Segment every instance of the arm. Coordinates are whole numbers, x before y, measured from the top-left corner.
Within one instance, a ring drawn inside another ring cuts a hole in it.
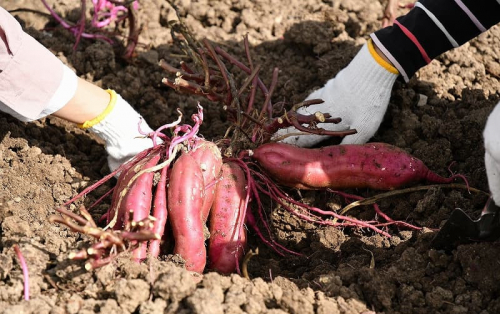
[[[53,115],[71,122],[78,124],[82,124],[86,121],[91,120],[104,111],[110,101],[110,96],[106,91],[99,87],[80,78],[77,78],[77,88],[72,98],[59,110],[53,113]]]
[[[485,0],[481,1],[469,0],[420,0],[409,13],[396,19],[393,26],[386,27],[370,35],[374,43],[391,63],[395,66],[406,81],[410,79],[418,69],[422,68],[442,53],[457,47],[476,37],[490,28],[500,22],[500,3],[495,0]]]
[[[311,113],[317,111],[328,112],[335,116],[343,117],[342,123],[328,129],[339,130],[350,127],[358,129],[358,134],[347,136],[342,143],[363,143],[369,140],[378,128],[387,107],[395,75],[391,76],[391,68],[387,64],[396,68],[407,82],[418,69],[422,68],[439,55],[461,45],[485,31],[500,21],[500,2],[493,0],[484,1],[464,0],[422,0],[406,15],[398,18],[393,25],[377,31],[370,36],[374,44],[375,54],[367,54],[364,46],[348,67],[339,72],[337,77],[327,82],[325,87],[311,94],[309,98],[323,98],[326,102],[303,110]],[[489,187],[496,205],[500,205],[500,102],[489,117],[484,131],[485,153],[485,163]],[[318,143],[322,138],[314,135],[288,137],[286,142],[303,146],[311,146]],[[284,133],[292,133],[297,131],[289,128]],[[356,90],[353,86],[362,88]]]
[[[371,35],[372,40],[377,43],[383,55],[394,64],[406,81],[418,70],[440,54],[463,44],[500,22],[500,3],[496,1],[450,0],[423,0],[416,3],[415,9],[407,15],[397,19],[394,26],[385,28]],[[500,205],[500,103],[498,103],[488,118],[484,132],[485,158],[485,164],[488,183],[492,198],[496,205]]]
[[[500,21],[500,3],[495,0],[476,1],[472,0],[421,0],[408,14],[397,19],[394,26],[386,27],[370,35],[371,41],[364,45],[348,66],[338,73],[336,77],[326,82],[325,86],[309,95],[307,99],[318,98],[323,99],[325,103],[299,109],[299,113],[310,114],[320,111],[342,119],[340,124],[318,124],[319,127],[334,131],[341,131],[351,128],[357,130],[357,134],[346,136],[341,143],[365,143],[374,135],[381,123],[388,105],[392,88],[397,76],[401,75],[407,82],[416,71],[444,52],[456,47],[477,36]],[[276,138],[287,137],[282,141],[300,146],[314,146],[328,136],[310,135],[297,135],[298,131],[293,127],[277,132]]]
[[[142,131],[147,133],[153,131],[137,112],[122,98],[113,91],[107,91],[80,78],[47,49],[30,36],[24,32],[18,22],[6,11],[0,7],[0,110],[12,115],[22,121],[30,121],[42,118],[51,114],[77,124],[84,129],[88,129],[103,139],[105,143],[110,169],[113,170],[139,152],[152,146],[152,141],[142,135],[139,131],[139,123]]]
[[[6,11],[0,7],[0,110],[8,113],[23,121],[28,121],[37,119],[52,113],[62,108],[73,96],[77,87],[77,76],[48,50],[30,36],[23,31],[19,23]]]

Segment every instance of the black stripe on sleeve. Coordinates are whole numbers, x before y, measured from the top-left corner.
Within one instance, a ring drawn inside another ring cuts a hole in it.
[[[395,26],[390,26],[375,32],[375,34],[385,48],[391,53],[395,60],[397,60],[408,76],[410,78],[420,68],[426,65],[426,63],[422,57],[418,49],[414,44],[401,30],[398,26],[394,25]],[[400,21],[401,17],[397,19]]]
[[[439,55],[444,51],[447,51],[453,48],[453,46],[447,37],[428,15],[420,7],[416,7],[412,15],[401,18],[400,23],[406,27],[415,36],[430,58],[433,59]]]
[[[452,0],[421,0],[420,2],[435,15],[454,39],[461,45],[480,34],[480,31],[465,12]],[[486,2],[486,0],[477,0],[481,2]],[[487,0],[491,2],[496,0]],[[443,50],[441,53],[445,52],[447,50]],[[431,37],[433,34],[429,34]]]
[[[496,1],[474,0],[461,0],[469,9],[487,30],[500,22],[500,4]]]
[[[436,17],[455,41],[461,45],[482,33],[469,17],[454,0],[421,0],[420,3]],[[396,19],[415,36],[428,55],[432,59],[453,48],[451,43],[443,32],[421,8],[415,6],[408,14]],[[413,42],[395,25],[380,30],[375,32],[376,37],[400,65],[410,79],[417,70],[426,65],[421,53]],[[500,6],[496,0],[461,0],[486,29],[500,22]]]

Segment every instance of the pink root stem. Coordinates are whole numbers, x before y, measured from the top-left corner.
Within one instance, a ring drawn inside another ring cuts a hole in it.
[[[378,205],[379,204],[373,204],[374,209],[377,215],[378,215],[384,219],[389,223],[387,224],[376,224],[376,226],[395,224],[397,226],[405,227],[411,229],[418,230],[422,230],[422,228],[413,225],[403,221],[398,221],[394,220],[382,211]],[[345,193],[341,191],[337,191],[329,190],[331,192],[335,193],[344,197],[347,199],[359,200],[363,200],[364,198],[356,195]]]
[[[263,215],[264,212],[261,206],[261,202],[260,197],[258,191],[256,187],[256,183],[251,174],[251,172],[248,166],[243,161],[236,159],[228,159],[230,160],[237,163],[243,168],[246,173],[247,179],[247,183],[248,187],[247,190],[249,194],[251,192],[254,197],[258,207],[259,218],[260,218],[267,232],[269,237],[271,237],[271,231],[269,225],[267,224],[267,220]]]
[[[252,211],[248,211],[246,217],[246,222],[249,226],[253,228],[254,231],[261,240],[262,241],[267,245],[272,248],[275,252],[281,256],[285,256],[284,255],[281,251],[276,248],[274,241],[272,242],[266,239],[266,238],[262,233],[257,225],[255,218],[251,212]]]
[[[29,273],[28,269],[27,264],[21,251],[17,244],[16,243],[13,247],[15,251],[16,255],[19,260],[23,275],[23,279],[24,283],[23,282],[24,290],[24,300],[29,301],[30,297]]]
[[[132,164],[134,164],[146,156],[151,152],[158,149],[157,147],[154,147],[141,152],[128,162],[123,164],[114,171],[104,177],[95,183],[86,188],[81,192],[63,204],[63,206],[67,206],[83,196],[86,195],[97,188],[122,171]]]
[[[448,171],[450,172],[451,176],[451,177],[447,179],[450,181],[446,183],[452,182],[455,178],[459,178],[462,179],[467,187],[468,190],[470,190],[469,182],[465,176],[461,174],[457,174],[451,170],[451,167],[455,164],[454,160],[448,167]]]
[[[213,48],[215,49],[215,51],[228,61],[236,66],[248,74],[252,74],[252,70],[248,67],[239,61],[233,56],[232,56],[221,48],[217,46]],[[268,93],[268,91],[266,87],[263,82],[259,79],[258,80],[258,86],[264,94],[266,97]]]
[[[172,155],[174,147],[180,143],[188,140],[194,138],[197,134],[201,124],[203,120],[203,108],[198,103],[198,114],[193,114],[192,119],[196,124],[192,127],[187,125],[179,126],[174,130],[174,134],[176,134],[172,139],[171,143],[168,150],[167,159]],[[185,134],[181,136],[176,136],[180,132],[185,132]]]
[[[81,36],[82,38],[95,39],[101,39],[109,43],[114,43],[111,39],[105,36],[97,34],[92,34],[84,32],[83,29],[85,25],[84,23],[80,22],[80,25],[75,26],[71,25],[57,14],[48,4],[45,0],[41,0],[43,4],[55,20],[64,28],[70,31],[77,38],[77,42],[75,44],[74,48],[75,50]],[[84,2],[82,0],[82,5]]]
[[[335,223],[321,219],[315,219],[308,214],[302,214],[291,208],[287,203],[289,203],[305,210],[309,213],[313,212],[321,215],[330,216],[347,222],[349,226],[353,225],[358,227],[371,229],[376,232],[382,234],[387,237],[392,237],[388,233],[366,222],[345,216],[329,211],[325,211],[320,209],[297,201],[287,195],[282,191],[266,177],[262,174],[253,170],[253,174],[262,180],[267,183],[266,187],[259,186],[259,190],[280,204],[284,209],[306,221],[318,224],[334,226],[336,227],[341,226],[346,226],[346,223]]]
[[[245,217],[247,224],[251,226],[264,243],[269,246],[275,251],[279,254],[283,256],[282,251],[295,255],[302,256],[302,254],[293,251],[288,249],[284,246],[271,239],[271,231],[267,222],[263,215],[264,211],[262,207],[255,181],[251,175],[251,171],[247,164],[241,160],[236,158],[232,158],[227,160],[229,160],[239,164],[242,167],[246,174],[247,180],[247,205],[252,194],[255,199],[258,207],[258,211],[259,215],[261,221],[265,227],[271,240],[270,241],[266,239],[260,230],[253,214],[245,209]]]
[[[106,198],[107,196],[111,195],[114,190],[117,187],[113,187],[97,200],[89,206],[88,210],[92,209],[93,208],[102,202],[102,200]]]

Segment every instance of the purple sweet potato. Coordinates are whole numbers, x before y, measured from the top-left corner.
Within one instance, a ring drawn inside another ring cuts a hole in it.
[[[221,180],[217,184],[215,192],[215,198],[211,209],[209,229],[210,229],[209,253],[210,267],[219,272],[225,274],[233,273],[242,257],[246,243],[246,229],[244,228],[246,201],[246,179],[243,170],[235,163],[229,162],[223,164]]]
[[[429,170],[422,161],[412,156],[406,152],[394,146],[383,143],[371,143],[360,145],[353,144],[349,145],[335,145],[316,149],[302,148],[282,143],[269,143],[261,146],[253,151],[253,158],[259,162],[260,166],[279,182],[286,186],[303,189],[318,189],[327,188],[336,189],[359,188],[369,188],[381,190],[389,190],[425,180],[432,183],[449,183],[461,175],[455,175],[448,178],[444,178]]]
[[[207,221],[214,198],[215,193],[216,179],[219,177],[222,165],[222,157],[219,149],[215,143],[203,140],[202,140],[192,149],[187,153],[192,156],[199,165],[202,171],[205,185],[205,194],[204,203],[201,210],[202,220]]]
[[[188,154],[183,153],[174,164],[170,176],[167,200],[168,214],[175,241],[174,254],[178,254],[186,261],[186,269],[200,273],[204,270],[206,263],[206,253],[204,233],[204,222],[202,221],[201,212],[205,196],[204,181],[202,171],[200,167],[193,157]]]

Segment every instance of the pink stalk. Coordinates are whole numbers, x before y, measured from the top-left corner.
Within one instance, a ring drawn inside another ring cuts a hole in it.
[[[104,177],[95,183],[86,188],[81,192],[63,204],[63,206],[67,206],[83,196],[94,190],[125,169],[131,164],[133,164],[142,159],[154,150],[160,149],[157,143],[154,147],[143,151],[138,154],[133,158],[127,162],[123,164],[114,171]],[[176,126],[179,124],[181,117],[179,119],[170,124],[161,127],[155,131],[150,134],[143,132],[140,128],[140,123],[138,126],[140,134],[146,135],[152,137],[153,143],[155,143],[157,138],[159,137],[168,142],[169,138],[161,132],[162,130]],[[94,206],[100,202],[108,193],[97,201],[91,206]],[[107,217],[107,214],[103,215]],[[103,217],[100,218],[103,219]]]
[[[260,201],[260,197],[258,191],[256,187],[256,183],[252,176],[249,168],[247,164],[246,165],[243,161],[236,159],[228,159],[239,164],[245,171],[247,176],[248,192],[249,193],[251,192],[253,195],[259,208],[258,212],[261,220],[270,238],[271,236],[271,231],[268,224],[267,225],[267,220],[263,216],[262,202]]]
[[[192,119],[196,124],[192,127],[187,125],[179,126],[175,129],[174,134],[178,133],[178,132],[182,131],[186,133],[185,135],[173,138],[168,150],[167,159],[172,155],[174,147],[178,144],[184,141],[188,140],[192,138],[197,134],[201,124],[203,120],[203,110],[202,106],[198,103],[198,114],[193,114]]]
[[[248,74],[251,74],[252,70],[245,65],[239,61],[233,56],[228,53],[221,48],[217,46],[213,48],[215,49],[215,51],[228,61],[236,66]],[[260,79],[258,79],[258,86],[264,94],[266,97],[268,93],[268,91],[266,87]]]
[[[13,247],[22,269],[24,285],[24,300],[29,301],[30,297],[30,296],[29,274],[27,264],[21,251],[17,244],[16,243]]]
[[[128,10],[126,6],[120,5],[115,5],[109,1],[105,0],[92,0],[94,7],[94,15],[91,22],[92,26],[98,28],[102,28],[107,26],[114,21],[119,22],[127,17],[126,15],[122,16],[118,16],[120,12],[127,12]],[[134,5],[138,4],[135,0]]]
[[[262,109],[261,116],[262,118],[267,110],[267,115],[268,119],[272,119],[272,115],[273,107],[271,103],[271,98],[274,91],[276,87],[278,80],[279,69],[276,66],[273,71],[272,79],[268,94],[267,93],[266,97],[263,108]]]
[[[43,4],[47,9],[54,19],[64,28],[70,31],[77,38],[77,42],[75,43],[74,48],[75,50],[78,43],[80,37],[84,38],[95,39],[101,39],[111,44],[113,41],[109,38],[103,35],[87,33],[83,31],[84,23],[79,25],[74,26],[69,24],[69,23],[58,15],[48,4],[45,0],[41,0]],[[82,5],[86,1],[82,0]]]
[[[247,207],[250,200],[250,195],[253,195],[256,201],[258,207],[258,211],[261,221],[265,227],[271,240],[270,241],[266,239],[260,230],[254,217],[252,213],[245,208],[245,217],[246,221],[254,230],[264,243],[271,247],[274,251],[283,256],[283,253],[279,249],[288,253],[300,256],[303,255],[288,249],[282,245],[271,239],[271,231],[268,224],[267,225],[267,220],[263,216],[263,212],[264,212],[258,191],[256,187],[256,183],[251,175],[251,171],[247,164],[241,160],[236,158],[229,158],[228,160],[232,161],[239,164],[244,170],[246,174],[248,187],[247,190],[246,205]]]
[[[257,185],[257,186],[261,192],[267,195],[272,199],[279,203],[283,208],[300,218],[313,223],[338,227],[339,226],[355,226],[372,229],[376,232],[388,237],[392,237],[388,233],[381,230],[375,226],[367,222],[359,220],[338,214],[331,211],[325,211],[315,207],[297,201],[287,195],[268,178],[261,173],[252,170],[254,176],[258,177],[264,182],[266,182],[266,187],[262,187],[261,185]],[[348,223],[335,223],[315,217],[310,214],[312,212],[322,215],[331,216],[344,221]],[[307,211],[309,214],[300,213],[290,207],[287,203],[295,205]]]
[[[246,218],[246,223],[251,227],[255,230],[254,231],[261,240],[262,241],[267,245],[272,248],[275,252],[281,256],[285,255],[279,250],[275,247],[275,243],[274,241],[270,242],[262,233],[258,227],[257,224],[256,220],[254,216],[251,211],[247,211]]]
[[[271,189],[272,193],[270,193],[266,190],[261,189],[261,191],[271,196],[272,195],[277,198],[276,201],[281,205],[288,211],[294,214],[299,216],[304,217],[305,215],[298,213],[294,210],[281,199],[283,199],[290,203],[298,206],[310,211],[323,215],[329,216],[352,223],[357,226],[371,229],[378,233],[382,234],[388,237],[392,237],[388,233],[383,231],[376,227],[366,222],[335,213],[331,211],[325,211],[315,207],[296,201],[287,195],[283,192],[276,186]],[[329,221],[322,220],[318,221],[314,221],[307,218],[303,218],[307,221],[310,221],[319,224],[329,225],[334,226],[339,226],[343,224],[333,223]]]
[[[401,226],[416,230],[422,230],[422,228],[413,225],[403,221],[396,221],[391,218],[381,210],[380,211],[380,207],[376,204],[373,204],[374,209],[377,215],[381,216],[384,219],[390,224],[394,224],[398,226]],[[341,191],[337,191],[329,190],[331,192],[342,196],[347,199],[359,200],[363,200],[365,198],[356,195],[345,193]]]
[[[157,149],[159,148],[151,148],[141,152],[132,159],[126,163],[123,164],[114,171],[104,177],[95,183],[85,189],[74,197],[69,200],[63,204],[63,206],[67,206],[83,196],[94,190],[112,178],[118,173],[119,173],[126,168],[127,168],[129,163],[135,163],[140,160],[146,156],[153,150]]]
[[[142,121],[142,117],[140,120],[138,124],[138,130],[139,134],[146,136],[152,139],[154,148],[158,145],[159,145],[158,140],[159,137],[162,141],[170,141],[170,138],[161,132],[162,130],[176,126],[180,121],[182,115],[181,115],[178,120],[170,124],[167,124],[150,133],[144,132],[141,127]]]
[[[257,85],[258,79],[257,75],[253,78],[252,82],[251,91],[249,97],[248,104],[246,112],[249,116],[251,114],[255,100],[257,89]]]
[[[89,210],[95,207],[96,206],[104,199],[108,196],[114,191],[115,187],[113,187],[97,200],[89,206],[88,210]]]

